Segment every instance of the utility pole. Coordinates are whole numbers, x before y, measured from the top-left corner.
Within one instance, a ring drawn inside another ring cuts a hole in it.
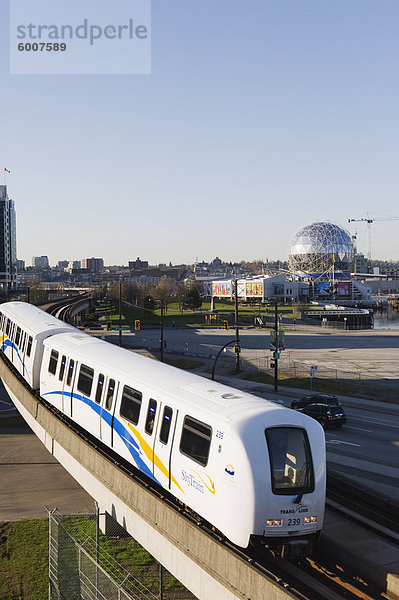
[[[119,284],[119,346],[122,347],[122,338],[121,319],[122,321],[121,314],[121,309],[122,289],[122,283],[120,279]]]
[[[237,374],[240,370],[240,341],[239,334],[238,311],[238,283],[236,278],[234,282],[235,294],[235,322],[236,326],[235,339],[235,354],[236,370]]]
[[[278,391],[278,367],[279,347],[278,324],[278,304],[276,300],[275,305],[275,342],[274,363],[274,391]]]
[[[163,310],[164,310],[163,299],[161,299],[161,304],[160,323],[160,361],[163,362],[164,338],[163,340],[163,324],[164,326],[163,319],[164,315]]]

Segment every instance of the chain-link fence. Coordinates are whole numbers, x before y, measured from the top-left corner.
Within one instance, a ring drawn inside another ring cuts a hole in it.
[[[107,535],[103,535],[99,529],[99,514],[77,515],[61,515],[55,510],[48,510],[49,518],[49,600],[196,600],[194,596],[111,518],[107,515]],[[114,532],[109,526],[114,522]]]

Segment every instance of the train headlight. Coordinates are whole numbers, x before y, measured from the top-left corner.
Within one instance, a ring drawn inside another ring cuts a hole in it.
[[[317,516],[308,516],[304,517],[304,523],[312,523],[317,522]]]
[[[282,524],[282,520],[271,519],[266,521],[266,526],[268,527],[277,526],[281,526]]]

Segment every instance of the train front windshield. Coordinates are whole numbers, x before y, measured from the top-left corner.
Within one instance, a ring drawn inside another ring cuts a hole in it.
[[[314,489],[314,473],[310,447],[307,434],[305,430],[301,428],[289,427],[276,427],[265,430],[270,460],[272,489],[274,494],[282,495],[311,493]]]

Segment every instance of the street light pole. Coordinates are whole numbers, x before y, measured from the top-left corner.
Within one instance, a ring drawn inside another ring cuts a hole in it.
[[[229,345],[235,343],[234,340],[231,340],[228,342],[221,348],[216,356],[212,369],[212,373],[211,378],[213,381],[215,377],[215,370],[217,361],[222,351]]]
[[[235,335],[235,359],[236,367],[235,369],[237,373],[240,371],[240,340],[239,335],[238,312],[238,284],[237,279],[234,281],[235,295],[235,322],[236,326]]]

